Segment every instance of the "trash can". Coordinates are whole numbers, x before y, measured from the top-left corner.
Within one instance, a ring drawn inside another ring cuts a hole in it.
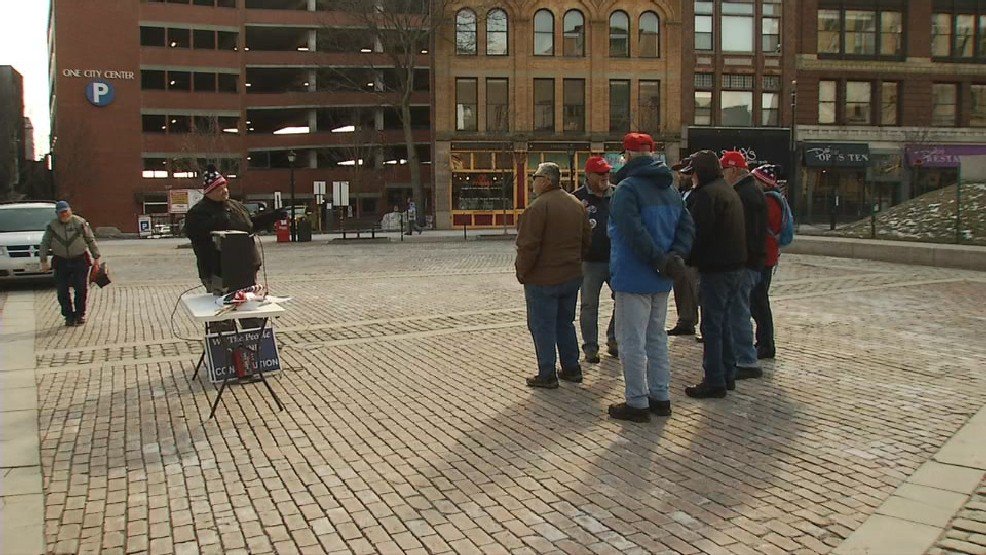
[[[278,243],[290,242],[290,227],[288,219],[276,220],[274,226],[275,227],[276,239]]]
[[[300,218],[296,226],[297,230],[297,238],[298,242],[312,242],[312,222],[307,218]]]

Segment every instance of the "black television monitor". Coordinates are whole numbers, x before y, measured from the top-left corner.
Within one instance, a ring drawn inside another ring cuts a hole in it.
[[[251,286],[256,284],[256,276],[261,264],[254,235],[240,231],[213,231],[212,235],[215,247],[219,251],[220,273],[217,277],[221,280],[223,293],[227,293]]]

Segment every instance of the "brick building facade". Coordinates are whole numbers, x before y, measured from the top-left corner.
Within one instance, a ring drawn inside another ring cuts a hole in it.
[[[52,146],[55,180],[59,193],[95,224],[134,232],[139,214],[152,214],[158,222],[175,222],[181,214],[169,214],[168,191],[200,188],[199,175],[206,163],[215,163],[232,178],[231,193],[237,198],[271,205],[277,191],[287,206],[290,183],[289,152],[295,152],[296,201],[313,209],[313,181],[350,181],[354,212],[376,220],[396,203],[402,206],[410,194],[410,175],[392,79],[380,43],[360,30],[352,15],[336,11],[325,0],[203,0],[167,1],[104,0],[97,4],[54,0],[50,20]],[[411,117],[423,181],[430,184],[430,83],[428,51],[424,49],[416,65]]]
[[[620,154],[622,136],[631,129],[649,132],[675,160],[680,143],[679,78],[681,71],[680,11],[678,2],[659,0],[640,3],[565,2],[555,1],[535,5],[507,3],[493,4],[461,2],[453,7],[454,25],[436,42],[434,115],[436,218],[440,226],[511,227],[530,199],[531,176],[539,163],[552,160],[562,168],[564,188],[571,190],[580,186],[585,159],[592,154],[605,154],[615,161]]]
[[[958,181],[957,154],[986,152],[986,2],[951,0],[804,0],[798,34],[801,40],[797,58],[797,98],[796,129],[803,156],[801,211],[805,220],[858,219],[875,207],[880,209]]]

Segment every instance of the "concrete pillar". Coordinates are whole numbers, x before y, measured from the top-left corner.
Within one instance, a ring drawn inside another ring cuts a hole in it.
[[[451,206],[451,167],[450,163],[451,151],[451,143],[447,141],[435,141],[435,158],[432,163],[434,182],[435,229],[452,229]]]

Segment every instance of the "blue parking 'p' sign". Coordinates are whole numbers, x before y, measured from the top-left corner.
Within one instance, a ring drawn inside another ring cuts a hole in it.
[[[105,81],[97,80],[89,83],[86,87],[86,96],[90,103],[98,107],[104,107],[112,103],[115,98],[115,89],[111,84]]]

